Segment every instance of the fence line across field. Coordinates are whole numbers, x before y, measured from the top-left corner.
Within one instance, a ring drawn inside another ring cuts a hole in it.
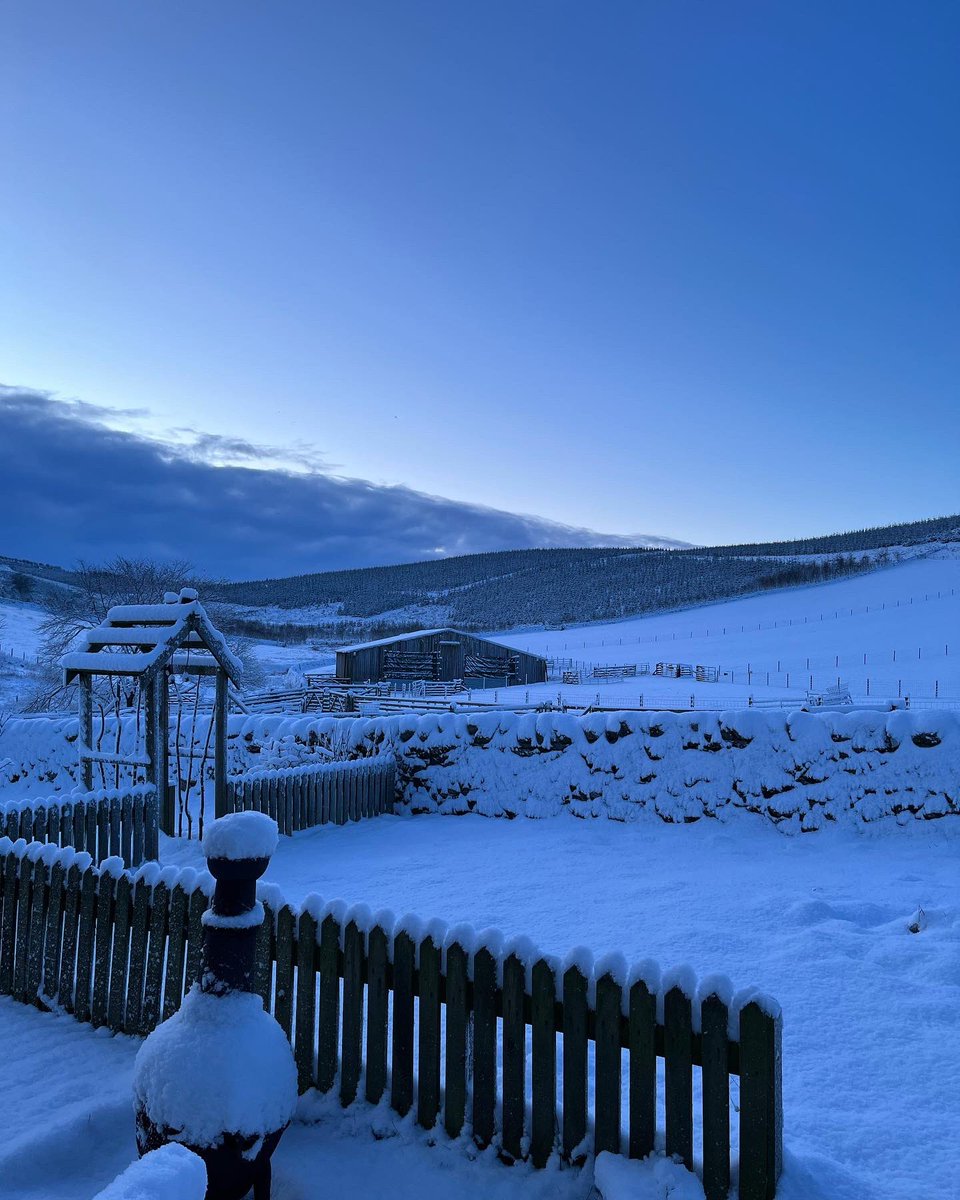
[[[694,1166],[695,1124],[699,1124],[704,1189],[708,1200],[727,1196],[731,1180],[730,1077],[739,1076],[739,1195],[742,1200],[773,1198],[782,1163],[781,1020],[776,1004],[756,998],[732,1003],[713,991],[700,997],[692,981],[677,979],[658,988],[649,971],[634,975],[600,963],[595,971],[575,961],[560,972],[555,962],[476,943],[464,933],[387,926],[332,908],[315,912],[267,905],[259,931],[255,988],[293,1045],[301,1090],[338,1091],[341,1102],[388,1100],[394,1111],[428,1129],[440,1122],[452,1138],[468,1127],[481,1148],[499,1139],[501,1157],[542,1167],[556,1151],[569,1161],[606,1150],[642,1159],[657,1142],[658,1060],[662,1060],[665,1151]],[[50,846],[0,843],[0,992],[116,1031],[144,1035],[175,1011],[198,974],[206,893],[148,870],[137,875],[65,860]],[[694,1113],[694,1072],[700,1068],[701,1112]]]

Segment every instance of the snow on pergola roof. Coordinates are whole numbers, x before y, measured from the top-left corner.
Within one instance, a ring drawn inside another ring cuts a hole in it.
[[[167,592],[161,604],[120,605],[111,608],[100,626],[84,631],[82,647],[65,653],[60,660],[67,685],[79,675],[105,675],[138,676],[155,673],[168,666],[179,672],[198,674],[214,674],[221,670],[237,686],[243,669],[241,663],[228,649],[222,635],[211,623],[193,588],[182,588],[179,594]]]

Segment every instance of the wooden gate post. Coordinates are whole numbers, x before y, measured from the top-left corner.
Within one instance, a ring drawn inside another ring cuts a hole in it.
[[[218,671],[216,677],[216,686],[215,709],[213,716],[215,723],[215,814],[218,819],[228,813],[226,763],[227,711],[227,677],[223,671]]]

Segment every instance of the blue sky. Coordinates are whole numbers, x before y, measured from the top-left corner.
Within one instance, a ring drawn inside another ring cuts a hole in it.
[[[261,444],[312,446],[335,473],[614,533],[647,532],[706,542],[806,534],[956,511],[960,331],[960,8],[952,3],[588,2],[117,3],[32,0],[0,15],[0,382],[142,414],[110,417],[115,426],[162,437],[184,427]]]

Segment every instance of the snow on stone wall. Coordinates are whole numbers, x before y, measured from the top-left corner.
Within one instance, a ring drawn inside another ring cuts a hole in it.
[[[319,716],[235,716],[230,719],[229,772],[296,766],[316,760],[316,747],[338,745],[353,759],[387,751],[396,755],[403,802],[410,811],[541,817],[561,812],[628,820],[645,811],[675,823],[747,810],[805,831],[847,817],[870,822],[889,815],[928,818],[960,813],[960,716],[951,712],[866,712],[810,714],[747,710],[720,714],[632,712],[587,715],[484,713],[347,719]],[[10,721],[0,735],[0,793],[2,797],[69,790],[76,784],[76,720]],[[198,758],[206,738],[206,717],[180,732],[184,752],[192,739]]]
[[[397,754],[404,799],[413,811],[476,812],[499,816],[547,816],[566,809],[577,815],[629,820],[645,810],[673,823],[747,810],[805,829],[816,829],[825,821],[851,817],[864,821],[903,813],[928,818],[960,813],[960,720],[954,713],[818,714],[747,711],[722,714],[622,713],[574,717],[555,714],[395,718],[363,733],[363,742],[376,746],[384,733]]]

